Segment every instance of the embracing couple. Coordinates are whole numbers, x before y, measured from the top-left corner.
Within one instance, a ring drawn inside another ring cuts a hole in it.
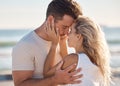
[[[33,31],[28,34],[19,41],[13,49],[12,56],[12,71],[15,86],[59,86],[57,85],[64,86],[109,86],[110,78],[111,72],[110,74],[109,57],[109,52],[104,35],[100,27],[93,21],[89,18],[84,16],[83,15],[81,8],[77,2],[73,0],[52,0],[47,9],[46,18],[45,22],[39,27],[37,28]],[[72,47],[76,50],[73,54],[68,52],[68,47]]]

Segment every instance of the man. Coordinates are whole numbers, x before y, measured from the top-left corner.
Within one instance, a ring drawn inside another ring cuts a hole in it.
[[[75,1],[71,0],[53,0],[49,5],[47,10],[46,21],[39,27],[24,37],[23,38],[14,48],[12,53],[13,63],[13,77],[15,86],[52,86],[62,84],[76,83],[80,83],[80,81],[76,81],[77,78],[81,78],[80,77],[80,75],[76,78],[74,78],[74,75],[81,71],[80,70],[80,69],[70,73],[68,72],[75,66],[74,64],[67,68],[63,70],[61,70],[62,62],[61,62],[56,65],[57,67],[55,74],[53,76],[45,78],[43,76],[43,72],[44,62],[49,51],[51,44],[51,38],[49,37],[49,33],[46,32],[46,22],[51,22],[51,21],[54,17],[55,23],[55,27],[58,28],[59,28],[59,32],[60,36],[64,38],[64,36],[68,33],[69,29],[69,28],[77,17],[82,14],[81,10],[79,6]],[[57,57],[61,58],[61,55],[65,55],[63,53],[59,54],[59,52],[57,52]],[[64,44],[65,46],[65,43],[61,43],[59,44]]]

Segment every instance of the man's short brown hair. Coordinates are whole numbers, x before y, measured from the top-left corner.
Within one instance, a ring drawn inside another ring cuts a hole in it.
[[[50,15],[54,16],[56,20],[57,19],[62,19],[62,18],[65,14],[70,16],[74,19],[77,19],[79,15],[83,15],[80,5],[75,1],[73,0],[52,0],[50,4],[49,4],[47,9],[46,18]]]

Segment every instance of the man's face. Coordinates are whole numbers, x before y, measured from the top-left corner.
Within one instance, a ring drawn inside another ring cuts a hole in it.
[[[63,20],[57,20],[57,22],[55,24],[56,28],[58,28],[60,36],[63,36],[68,34],[69,30],[71,25],[73,24],[74,20],[71,16],[67,15],[64,15],[62,19]]]

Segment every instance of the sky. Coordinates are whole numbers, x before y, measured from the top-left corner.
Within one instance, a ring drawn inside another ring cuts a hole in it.
[[[46,12],[47,7],[51,0],[0,0],[0,29],[23,29],[36,28],[40,26],[44,21],[45,20]],[[120,0],[76,0],[80,5],[82,8],[84,15],[87,16],[91,17],[94,20],[101,25],[104,25],[112,27],[120,27]]]

